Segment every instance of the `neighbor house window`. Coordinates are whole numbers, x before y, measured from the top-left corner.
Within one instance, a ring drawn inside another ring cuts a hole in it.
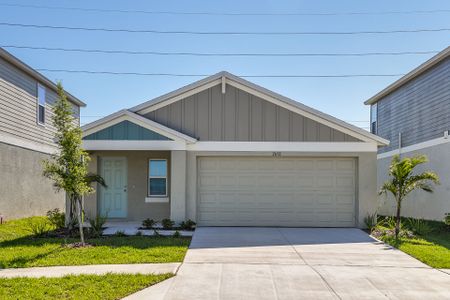
[[[163,159],[149,159],[149,171],[148,194],[150,196],[167,196],[167,160]]]
[[[45,108],[46,102],[45,100],[46,96],[46,92],[45,87],[42,86],[38,84],[37,89],[37,105],[38,103],[37,112],[37,120],[38,124],[43,124],[44,126],[46,117],[45,116]]]
[[[377,134],[377,103],[376,103],[371,106],[371,114],[370,127],[371,133],[376,134]]]

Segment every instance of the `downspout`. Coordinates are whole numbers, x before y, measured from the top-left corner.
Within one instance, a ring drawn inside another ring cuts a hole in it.
[[[400,131],[398,134],[398,150],[399,156],[401,156],[402,142],[402,134]]]

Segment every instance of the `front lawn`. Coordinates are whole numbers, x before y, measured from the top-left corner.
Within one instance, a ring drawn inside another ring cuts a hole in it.
[[[87,275],[69,276],[58,278],[18,278],[4,279],[0,280],[0,299],[90,299],[100,299],[104,300],[115,299],[119,299],[173,276],[173,274],[149,275],[145,275],[139,274],[135,275],[123,274],[110,274],[106,275]]]
[[[410,223],[410,219],[402,218],[402,233],[410,233],[401,235],[401,236],[397,242],[392,235],[387,235],[375,236],[380,239],[389,244],[414,257],[419,260],[428,265],[435,268],[450,268],[450,230],[442,222],[421,220],[420,223],[422,223],[420,227],[414,225]],[[379,223],[375,228],[375,232],[392,231],[393,226],[388,226],[381,216]],[[413,235],[409,237],[408,235]]]
[[[109,264],[144,263],[182,262],[190,242],[190,238],[182,237],[156,237],[140,236],[122,237],[116,236],[96,238],[86,240],[94,247],[78,248],[72,248],[65,246],[79,240],[71,238],[34,238],[27,229],[30,219],[21,219],[12,221],[0,226],[0,268],[7,268],[34,267],[39,266]]]

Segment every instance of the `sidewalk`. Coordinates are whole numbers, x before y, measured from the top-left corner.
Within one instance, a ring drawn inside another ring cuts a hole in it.
[[[68,275],[80,275],[84,274],[91,275],[103,275],[109,273],[143,274],[153,274],[176,273],[181,263],[155,263],[153,264],[119,264],[97,265],[73,266],[60,266],[44,267],[22,268],[0,269],[0,278],[27,277],[62,277]]]

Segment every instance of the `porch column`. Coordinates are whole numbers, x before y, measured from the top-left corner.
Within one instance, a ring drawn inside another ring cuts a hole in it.
[[[174,221],[178,223],[185,220],[186,216],[186,151],[181,151],[177,150],[175,151],[171,151],[171,167],[170,198],[170,218]]]

